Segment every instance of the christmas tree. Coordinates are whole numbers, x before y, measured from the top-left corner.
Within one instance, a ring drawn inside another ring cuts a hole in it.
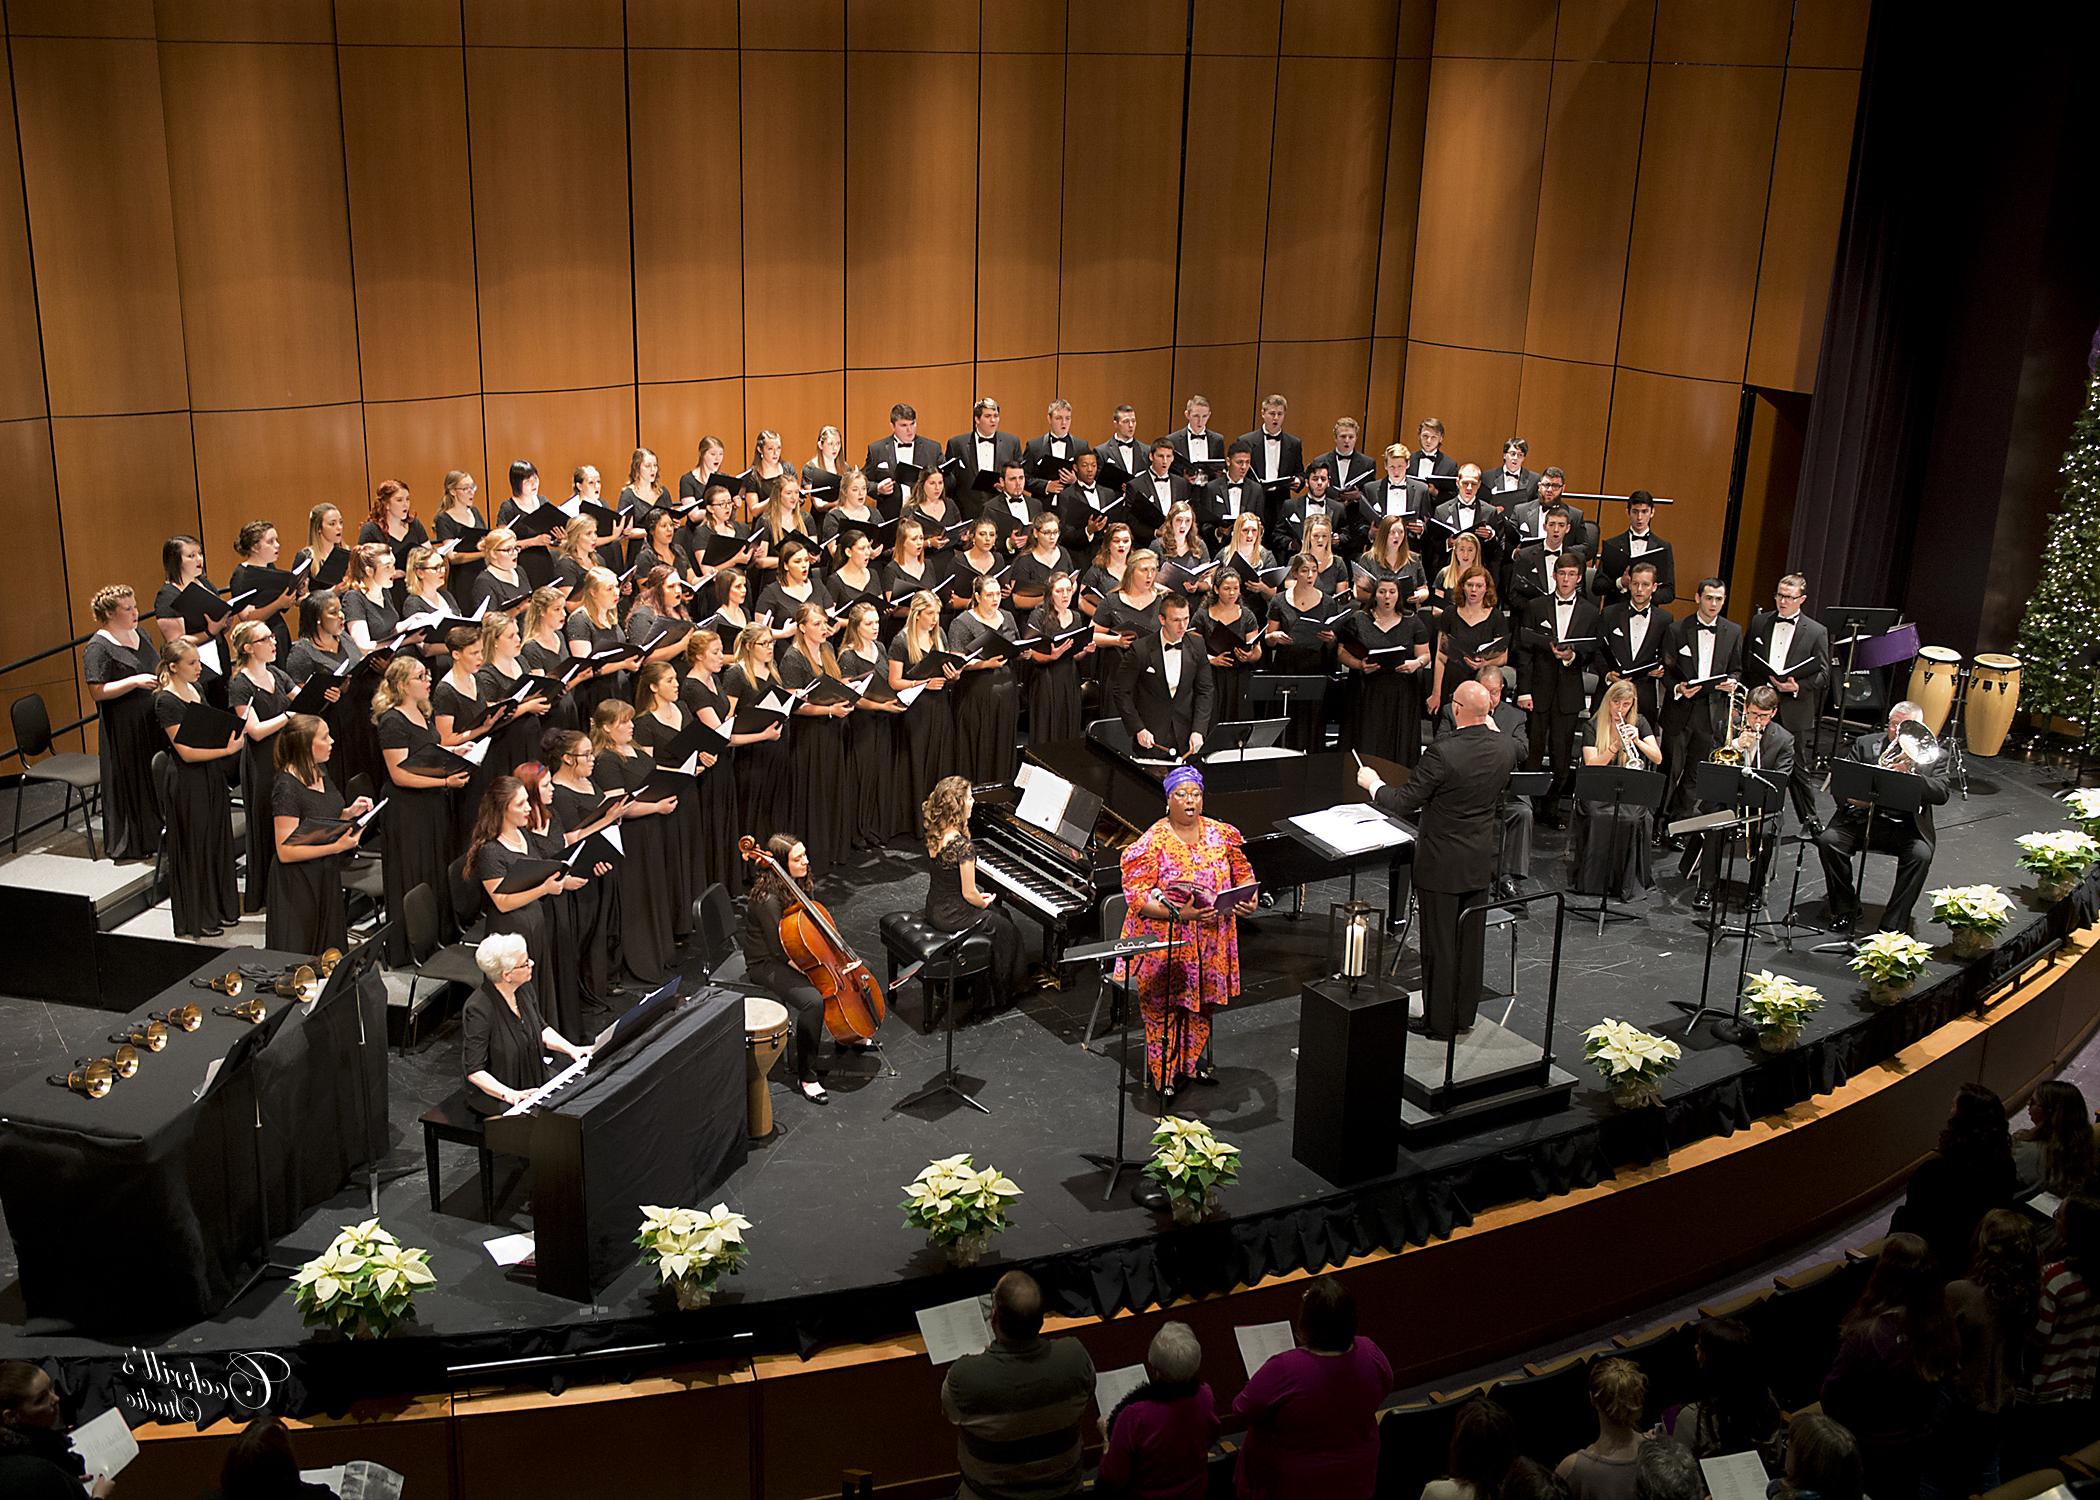
[[[2100,372],[2090,363],[2085,407],[2074,424],[2070,443],[2061,466],[2060,506],[2049,524],[2041,574],[2019,630],[2019,654],[2024,665],[2020,708],[2038,715],[2058,715],[2084,723],[2093,712],[2093,648],[2100,643]]]

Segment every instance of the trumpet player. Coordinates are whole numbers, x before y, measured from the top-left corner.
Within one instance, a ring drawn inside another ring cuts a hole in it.
[[[1750,689],[1741,701],[1740,721],[1732,727],[1736,730],[1718,750],[1730,750],[1735,763],[1748,770],[1760,772],[1775,786],[1785,786],[1796,765],[1797,747],[1794,737],[1777,721],[1780,705],[1778,694],[1769,685]],[[1702,835],[1698,854],[1699,888],[1692,903],[1696,910],[1709,910],[1714,904],[1728,842],[1741,834],[1731,830],[1710,830]],[[1784,807],[1761,820],[1750,840],[1750,888],[1753,893],[1762,892],[1771,850],[1777,846]]]
[[[1885,730],[1858,736],[1845,751],[1851,759],[1918,776],[1922,782],[1922,804],[1916,814],[1874,810],[1869,834],[1869,808],[1863,803],[1842,804],[1816,840],[1826,882],[1826,906],[1830,930],[1842,934],[1853,931],[1861,914],[1853,863],[1865,839],[1872,850],[1893,855],[1897,862],[1895,881],[1879,925],[1881,930],[1911,932],[1915,905],[1926,885],[1937,843],[1932,808],[1948,801],[1948,790],[1939,773],[1939,748],[1923,725],[1923,710],[1907,699],[1891,707]]]

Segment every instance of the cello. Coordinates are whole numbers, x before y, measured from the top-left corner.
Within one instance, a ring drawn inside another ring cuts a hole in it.
[[[791,899],[784,909],[778,929],[782,947],[791,965],[803,975],[822,997],[825,1024],[834,1041],[871,1041],[885,1014],[882,991],[873,974],[845,940],[827,909],[804,892],[782,862],[762,848],[755,838],[747,834],[738,840],[739,854],[748,862],[765,866],[783,883]]]

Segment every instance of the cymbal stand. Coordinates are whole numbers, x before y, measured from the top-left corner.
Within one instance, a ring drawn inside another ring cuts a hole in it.
[[[1947,778],[1959,791],[1963,799],[1968,801],[1969,791],[1964,748],[1965,734],[1965,708],[1973,670],[1972,664],[1965,659],[1957,665],[1954,701],[1939,743],[1944,753],[1943,764]]]

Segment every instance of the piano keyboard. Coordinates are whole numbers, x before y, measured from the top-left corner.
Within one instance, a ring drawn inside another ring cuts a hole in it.
[[[555,1095],[582,1077],[588,1066],[588,1059],[572,1061],[558,1073],[532,1092],[523,1100],[504,1111],[505,1116],[524,1115],[542,1107]]]
[[[1026,907],[1037,916],[1050,921],[1060,921],[1088,908],[1086,903],[1065,886],[1024,868],[984,842],[978,842],[975,850],[978,876],[995,892]]]

